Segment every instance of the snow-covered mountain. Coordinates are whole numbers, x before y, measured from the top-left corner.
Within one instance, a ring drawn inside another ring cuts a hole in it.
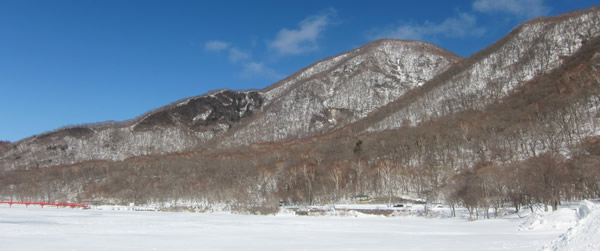
[[[600,8],[596,7],[554,17],[534,19],[518,27],[508,35],[482,51],[464,60],[450,52],[424,42],[385,39],[376,41],[356,49],[320,61],[263,90],[238,91],[222,90],[178,101],[129,121],[70,127],[35,136],[10,144],[3,144],[0,154],[0,170],[26,169],[78,163],[93,160],[123,160],[132,156],[157,155],[211,148],[225,149],[254,143],[305,138],[328,133],[346,126],[355,133],[371,132],[410,126],[468,109],[480,109],[507,96],[516,88],[538,76],[560,67],[562,63],[588,42],[600,36]]]
[[[121,160],[134,156],[170,153],[190,149],[228,130],[230,126],[251,115],[262,107],[263,97],[256,91],[236,91],[222,90],[182,100],[148,113],[130,121],[118,123],[107,123],[70,127],[31,137],[12,144],[0,159],[0,164],[5,169],[26,169],[76,163],[91,160]]]
[[[538,203],[556,208],[561,200],[577,198],[597,198],[600,155],[600,7],[595,7],[554,17],[534,19],[514,29],[510,34],[471,57],[463,59],[432,45],[414,41],[380,40],[316,63],[263,90],[238,91],[222,90],[178,101],[129,121],[65,128],[12,143],[0,143],[0,196],[45,200],[147,202],[187,200],[226,204],[239,211],[276,211],[280,202],[302,205],[337,202],[360,195],[392,199],[404,196],[468,207],[471,213],[513,203],[515,210]],[[26,171],[21,170],[59,165],[66,168],[44,168]]]
[[[222,143],[238,145],[251,143],[308,137],[328,132],[364,117],[371,112],[403,95],[408,91],[423,84],[445,70],[454,63],[459,61],[460,57],[433,45],[422,42],[386,39],[374,42],[352,51],[341,54],[317,63],[263,90],[265,101],[265,107],[262,113],[253,118],[248,125],[232,132]]]
[[[404,97],[389,105],[389,110],[395,110],[390,114],[379,114],[379,122],[369,126],[368,131],[375,131],[400,127],[404,124],[416,125],[423,122],[468,109],[480,109],[508,95],[511,91],[537,76],[547,73],[555,69],[587,43],[600,35],[600,8],[596,7],[590,9],[573,12],[554,17],[533,19],[519,26],[508,35],[482,51],[455,65],[444,74],[438,75],[424,87],[416,97]]]
[[[430,44],[415,41],[381,40],[318,62],[263,90],[239,91],[222,90],[178,101],[127,122],[70,127],[31,137],[12,144],[11,148],[0,155],[0,164],[5,170],[34,168],[77,163],[92,160],[121,160],[134,156],[162,154],[187,151],[217,145],[226,146],[310,136],[328,132],[340,126],[364,117],[370,112],[394,100],[410,89],[421,85],[459,60],[458,56]]]

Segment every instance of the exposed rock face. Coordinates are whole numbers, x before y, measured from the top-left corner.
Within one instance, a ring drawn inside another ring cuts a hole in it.
[[[225,90],[217,93],[199,98],[188,99],[173,106],[164,108],[151,113],[144,117],[132,127],[133,131],[138,132],[158,130],[169,127],[180,127],[189,128],[191,131],[204,132],[215,127],[230,127],[230,123],[237,122],[242,118],[251,116],[255,110],[259,110],[263,103],[263,98],[257,91],[245,92],[238,92]]]

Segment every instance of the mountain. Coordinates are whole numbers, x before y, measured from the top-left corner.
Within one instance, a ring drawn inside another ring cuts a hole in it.
[[[234,211],[274,212],[280,202],[298,205],[324,204],[350,200],[357,195],[370,195],[378,203],[404,202],[406,196],[422,198],[427,202],[442,202],[466,207],[470,213],[513,205],[517,211],[523,206],[543,205],[556,207],[561,200],[592,198],[600,196],[600,44],[600,8],[594,8],[528,21],[485,49],[464,60],[430,44],[413,41],[380,40],[316,63],[263,90],[237,91],[222,90],[175,102],[127,122],[71,127],[7,144],[0,160],[0,196],[86,201],[137,203],[186,201],[203,208],[219,203]]]
[[[381,112],[393,110],[392,114],[378,115],[382,117],[380,122],[371,126],[368,131],[397,128],[408,121],[413,125],[468,109],[481,109],[486,105],[493,103],[510,94],[512,90],[540,75],[545,74],[563,65],[566,60],[581,48],[600,34],[600,9],[597,7],[587,10],[578,11],[550,18],[538,18],[525,23],[516,28],[508,35],[489,47],[477,53],[456,65],[443,74],[438,75],[419,91],[418,96],[406,96],[388,105],[388,109],[381,109]]]
[[[263,99],[258,91],[236,91],[223,90],[182,100],[148,113],[130,121],[118,123],[113,122],[69,127],[24,139],[12,144],[12,149],[5,151],[0,161],[0,165],[5,169],[26,169],[68,164],[93,160],[121,160],[135,156],[155,154],[162,154],[192,149],[198,145],[228,130],[231,125],[251,116],[258,109],[262,107]]]
[[[129,157],[187,151],[216,146],[246,145],[252,143],[311,136],[324,133],[364,117],[370,112],[392,101],[411,89],[422,84],[458,61],[460,57],[430,44],[415,41],[381,40],[318,62],[263,90],[238,91],[222,90],[178,101],[126,122],[76,126],[62,129],[28,138],[15,143],[12,150],[6,151],[0,159],[0,165],[5,169],[24,169],[69,164],[92,160],[122,160]]]
[[[459,61],[460,57],[433,45],[415,41],[407,41],[386,39],[373,42],[355,50],[341,54],[317,63],[263,90],[265,98],[265,107],[262,113],[256,116],[245,126],[229,133],[224,145],[234,145],[308,137],[325,133],[362,118],[371,112],[403,95],[408,91],[421,85],[445,70],[452,64]]]

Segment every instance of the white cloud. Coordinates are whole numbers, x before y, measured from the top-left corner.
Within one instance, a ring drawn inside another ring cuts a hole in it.
[[[226,49],[229,47],[229,43],[222,41],[214,40],[210,40],[212,41],[207,41],[205,44],[205,50],[212,51],[221,51]]]
[[[231,46],[231,44],[227,42],[216,40],[210,40],[212,41],[207,41],[205,44],[205,50],[209,51],[220,52],[226,50],[228,51],[228,58],[231,63],[237,63],[245,60],[250,59],[250,53],[239,49],[239,48]]]
[[[215,40],[212,40],[205,43],[205,50],[218,52],[225,51],[228,53],[228,59],[231,64],[243,66],[239,76],[243,78],[258,78],[270,80],[279,80],[285,77],[283,74],[279,74],[273,69],[260,62],[251,61],[251,53],[247,51],[242,50],[237,47],[233,46],[227,42]]]
[[[318,49],[317,39],[327,26],[331,23],[332,19],[335,15],[335,10],[329,10],[327,13],[309,17],[300,22],[299,29],[291,29],[284,28],[279,31],[274,41],[269,42],[269,48],[276,51],[277,55],[295,55],[304,53],[309,51],[313,51]]]
[[[236,63],[240,61],[246,60],[250,58],[250,54],[239,49],[234,47],[229,49],[229,57],[228,55],[229,60],[233,63]]]
[[[273,69],[265,65],[261,62],[251,62],[244,64],[244,65],[243,69],[240,75],[244,78],[265,78],[271,80],[278,80],[283,79],[284,75],[278,73]]]
[[[477,21],[475,16],[467,13],[458,12],[458,16],[445,19],[442,23],[434,23],[427,21],[422,24],[404,24],[386,29],[382,32],[377,33],[370,38],[374,39],[385,38],[392,38],[416,40],[424,40],[432,36],[443,36],[457,38],[472,36],[475,37],[483,35],[486,31],[485,28],[477,26]]]
[[[488,13],[498,12],[502,12],[514,15],[519,17],[530,18],[546,15],[550,13],[551,8],[545,5],[543,0],[476,0],[473,4],[473,9],[477,11]]]

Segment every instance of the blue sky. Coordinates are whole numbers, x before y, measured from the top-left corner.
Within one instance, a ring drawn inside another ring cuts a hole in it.
[[[0,0],[0,132],[0,140],[14,141],[64,126],[113,120],[119,121],[134,118],[150,110],[183,98],[202,94],[215,89],[258,89],[266,87],[316,61],[357,47],[379,38],[413,39],[429,42],[466,57],[484,48],[505,35],[519,23],[538,16],[550,16],[599,4],[591,0],[573,0],[553,1],[545,0],[391,1],[307,1],[198,1],[104,0],[92,1],[84,0],[60,1]]]

